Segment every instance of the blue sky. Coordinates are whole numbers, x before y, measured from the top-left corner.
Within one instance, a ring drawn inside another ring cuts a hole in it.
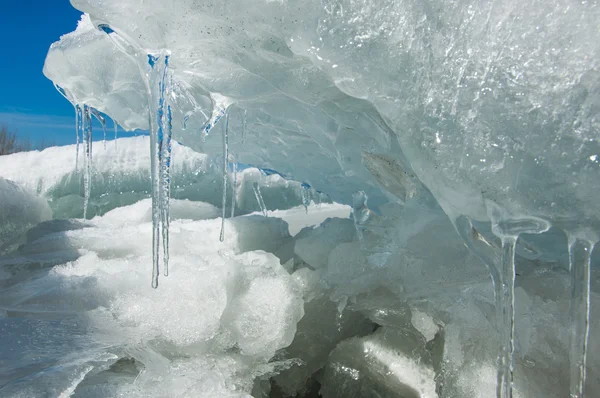
[[[2,0],[0,15],[0,47],[2,54],[0,63],[0,125],[4,125],[37,144],[43,139],[61,145],[75,143],[75,123],[73,106],[56,91],[52,83],[42,73],[44,62],[49,46],[63,34],[74,31],[82,13],[73,8],[68,0]],[[101,134],[95,134],[95,138],[100,138]]]

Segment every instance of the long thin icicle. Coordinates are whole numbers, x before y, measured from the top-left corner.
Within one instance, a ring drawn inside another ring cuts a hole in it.
[[[117,121],[113,119],[114,132],[115,148],[115,149],[117,148],[118,130],[118,123]]]
[[[77,104],[75,105],[76,121],[76,165],[75,170],[77,173],[78,167],[79,148],[80,138],[80,133],[82,130],[82,114],[81,107]]]
[[[591,255],[594,245],[594,243],[584,239],[569,237],[569,243],[570,274],[571,276],[571,304],[570,313],[571,317],[570,346],[570,398],[583,398],[586,376],[587,349],[589,334],[590,300],[590,267]]]
[[[247,110],[244,110],[242,126],[242,135],[241,133],[242,138],[241,140],[242,144],[245,144],[246,130],[247,112]]]
[[[232,160],[233,174],[232,188],[231,211],[231,217],[232,219],[235,215],[235,210],[237,199],[237,162],[234,155]]]
[[[309,200],[310,190],[309,192],[310,186],[307,184],[302,182],[301,187],[301,196],[303,205],[305,209],[305,213],[308,214],[308,208],[310,204],[310,198]]]
[[[162,161],[161,167],[162,173],[162,186],[161,196],[162,200],[161,207],[162,238],[163,242],[163,274],[168,277],[169,269],[169,237],[170,215],[170,189],[171,179],[170,175],[172,148],[172,111],[170,105],[167,105],[167,116],[164,131],[162,155],[161,159]]]
[[[507,398],[512,398],[512,394],[514,371],[514,295],[515,273],[515,248],[518,237],[508,236],[502,237],[502,249],[501,290],[502,296],[501,303],[502,324],[501,331],[501,351],[499,361],[499,368],[497,384],[497,393],[498,397]]]
[[[260,189],[258,182],[254,182],[253,185],[253,190],[257,201],[261,210],[261,211],[265,217],[268,217],[267,209],[264,202]]]
[[[92,124],[90,108],[85,104],[83,107],[83,130],[84,150],[85,154],[84,161],[84,199],[83,218],[87,219],[87,212],[91,188],[91,177],[92,155]]]
[[[99,121],[103,129],[103,143],[105,149],[106,147],[106,122],[105,118],[99,111],[95,109],[90,107],[91,112],[95,118]]]
[[[227,200],[227,195],[228,155],[228,131],[229,115],[228,112],[225,116],[225,127],[223,131],[223,171],[223,181],[222,204],[222,221],[220,235],[220,241],[223,242],[224,241],[225,227],[226,206]]]

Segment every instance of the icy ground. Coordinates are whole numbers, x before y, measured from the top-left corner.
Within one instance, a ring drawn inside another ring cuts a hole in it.
[[[0,157],[1,172],[17,182],[1,179],[2,217],[19,221],[11,224],[0,260],[0,396],[5,397],[167,397],[289,397],[293,396],[354,397],[495,397],[497,345],[494,295],[488,271],[461,239],[442,210],[417,201],[383,206],[358,228],[347,205],[311,202],[307,209],[301,203],[302,185],[250,168],[239,172],[236,191],[240,215],[225,220],[225,240],[220,243],[221,209],[203,200],[171,199],[170,273],[156,290],[150,287],[148,270],[151,263],[151,199],[112,190],[113,199],[92,219],[50,219],[47,198],[53,207],[67,197],[82,199],[82,173],[71,166],[35,167],[73,156],[74,146]],[[566,237],[554,229],[545,234],[525,236],[517,247],[515,397],[563,397],[568,394],[569,296],[568,259],[563,256]],[[98,151],[95,176],[111,175],[113,180],[140,179],[147,164],[129,154],[149,138],[122,139]],[[178,145],[173,154],[205,179],[190,181],[179,175],[188,195],[220,191],[219,172],[211,177],[211,159]],[[598,389],[599,349],[597,339],[590,339],[587,382],[590,392]],[[600,331],[597,270],[592,271],[592,335]],[[255,181],[262,187],[263,201],[271,206],[265,216],[251,187]],[[499,243],[484,226],[478,226],[481,239],[496,247]],[[132,205],[114,206],[123,200],[133,200]],[[40,197],[29,188],[39,187]]]

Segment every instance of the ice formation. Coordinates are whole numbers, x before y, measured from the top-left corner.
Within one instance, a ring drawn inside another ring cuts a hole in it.
[[[0,177],[0,252],[6,250],[13,242],[14,237],[18,237],[32,227],[41,222],[51,219],[52,213],[50,208],[45,200],[39,197],[33,192],[20,186],[15,182]]]
[[[195,386],[208,395],[294,396],[320,386],[321,395],[438,397],[589,396],[600,390],[598,346],[593,330],[598,327],[598,292],[593,250],[599,238],[600,136],[600,35],[597,28],[600,10],[596,2],[547,1],[359,1],[172,1],[72,0],[73,5],[85,13],[76,30],[61,37],[49,50],[43,72],[75,106],[78,135],[84,138],[83,190],[63,179],[78,173],[50,171],[54,182],[33,181],[12,169],[1,175],[47,195],[56,213],[58,201],[82,197],[84,219],[119,206],[106,205],[91,213],[105,190],[121,199],[125,190],[103,182],[102,171],[114,166],[98,161],[109,148],[91,148],[91,117],[109,116],[125,129],[149,129],[151,137],[114,148],[124,162],[114,169],[132,195],[126,205],[151,196],[151,226],[153,287],[158,285],[159,270],[179,264],[153,296],[123,274],[126,296],[107,284],[100,287],[92,318],[99,322],[105,309],[127,336],[147,342],[124,353],[89,349],[90,358],[71,363],[75,394],[79,385],[103,385],[117,358],[133,358],[134,367],[145,366],[137,385],[144,391],[122,390],[127,395],[152,391],[152,386],[181,395]],[[95,219],[79,226],[51,224],[61,230],[20,247],[28,261],[43,248],[57,247],[74,263],[54,270],[38,282],[52,284],[69,272],[104,282],[99,262],[110,272],[123,273],[115,258],[126,259],[140,273],[148,251],[124,247],[116,237],[99,244]],[[346,216],[290,235],[270,210],[285,211],[293,203],[309,215],[321,190],[340,203],[350,203]],[[172,222],[171,204],[172,198],[200,200],[220,207],[218,224]],[[20,285],[7,300],[21,310],[29,288]],[[201,156],[171,142],[172,138],[197,151],[222,157]],[[183,296],[180,308],[169,294],[178,286]],[[270,169],[301,183],[292,188]],[[182,381],[182,375],[194,372],[206,379]],[[124,226],[123,233],[143,236],[141,225],[134,232]],[[261,216],[233,217],[259,209]],[[274,237],[267,247],[259,233]],[[126,163],[141,165],[130,175]],[[249,163],[264,168],[238,170]],[[187,161],[204,163],[184,170]],[[10,158],[26,163],[28,154]],[[77,253],[83,246],[93,253]]]

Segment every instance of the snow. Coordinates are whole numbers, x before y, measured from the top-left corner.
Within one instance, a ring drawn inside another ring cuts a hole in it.
[[[296,325],[304,313],[304,302],[300,287],[272,252],[277,252],[291,240],[286,222],[278,218],[249,215],[227,219],[227,235],[223,243],[219,241],[220,225],[219,212],[211,205],[199,202],[175,201],[172,223],[171,275],[161,279],[159,290],[151,289],[148,272],[150,235],[149,200],[145,199],[132,205],[118,208],[88,221],[58,220],[43,222],[26,234],[25,243],[13,253],[1,258],[3,292],[0,296],[4,341],[10,341],[16,333],[22,337],[19,343],[10,348],[12,359],[1,366],[4,375],[2,396],[36,395],[48,390],[67,395],[102,396],[122,393],[133,396],[188,396],[191,388],[198,388],[208,396],[214,391],[245,396],[251,392],[253,378],[277,365],[268,363],[278,349],[290,345],[296,334]],[[62,363],[50,380],[45,373],[34,372],[32,382],[25,387],[13,377],[36,363],[35,351],[41,350]],[[118,371],[116,377],[124,377],[128,382],[102,378],[91,384],[89,380],[110,369],[119,358],[135,358],[136,364],[144,369],[134,384]],[[30,336],[20,324],[23,316],[35,318],[41,316],[35,327],[39,334]],[[333,206],[329,213],[323,208],[311,218],[317,225],[339,209]],[[206,369],[222,366],[231,370],[211,376]],[[73,321],[73,334],[59,325]],[[172,350],[182,353],[187,359],[172,358]],[[158,375],[163,380],[158,387],[151,374]],[[194,381],[184,375],[197,371]],[[52,349],[44,350],[38,344],[48,344]],[[230,353],[234,346],[239,348],[239,354]],[[294,208],[291,218],[298,218]],[[58,336],[52,328],[60,328]],[[3,343],[2,351],[10,349]]]
[[[84,197],[82,167],[83,148],[79,148],[80,164],[77,170],[75,160],[77,149],[74,144],[61,147],[53,147],[40,151],[23,152],[0,157],[0,176],[11,180],[23,187],[47,199],[56,218],[82,218]],[[108,141],[106,147],[100,143],[95,143],[93,153],[90,203],[88,211],[88,218],[103,214],[114,209],[132,204],[150,196],[150,170],[149,137],[142,136]],[[171,196],[175,199],[172,208],[174,218],[184,217],[178,213],[181,206],[186,207],[185,203],[177,200],[202,201],[220,208],[222,201],[222,186],[214,183],[222,174],[218,159],[194,151],[175,142],[172,146],[173,165],[171,169]],[[247,214],[259,209],[251,187],[254,182],[260,184],[267,210],[287,209],[301,204],[301,185],[297,182],[287,180],[276,174],[267,176],[255,168],[249,167],[237,172],[236,203],[236,214]],[[311,194],[314,200],[326,202],[331,200],[313,190]],[[190,214],[190,218],[198,217]]]

